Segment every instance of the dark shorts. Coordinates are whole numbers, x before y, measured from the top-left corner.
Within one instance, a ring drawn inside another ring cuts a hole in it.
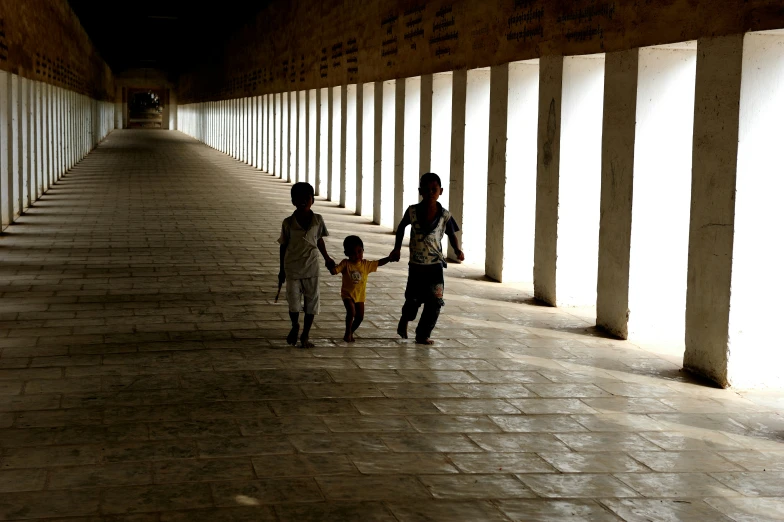
[[[419,303],[426,303],[430,302],[439,306],[444,306],[444,269],[441,264],[425,265],[410,264],[407,285],[405,293],[405,297],[407,301],[415,301]]]

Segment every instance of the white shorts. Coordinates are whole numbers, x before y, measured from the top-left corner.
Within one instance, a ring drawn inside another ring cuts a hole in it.
[[[289,306],[289,312],[295,313],[299,313],[303,311],[303,297],[304,299],[304,311],[306,314],[317,315],[319,312],[319,278],[317,277],[302,279],[287,279],[286,295]]]

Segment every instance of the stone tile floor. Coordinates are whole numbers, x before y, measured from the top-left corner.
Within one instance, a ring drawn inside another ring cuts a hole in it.
[[[322,277],[323,310],[314,327],[315,350],[287,348],[283,338],[289,327],[285,303],[274,303],[279,223],[292,210],[286,184],[179,134],[156,131],[116,131],[0,238],[0,519],[99,521],[420,521],[675,520],[748,521],[784,519],[784,395],[775,393],[747,395],[708,387],[689,378],[673,363],[628,343],[601,338],[584,320],[563,310],[536,306],[521,288],[485,282],[475,267],[453,265],[448,269],[447,302],[432,349],[398,339],[394,332],[405,281],[405,263],[390,265],[371,277],[366,321],[354,346],[343,344],[339,278]],[[386,255],[393,242],[388,232],[323,201],[316,202],[333,235],[327,243],[333,256],[340,259],[342,238],[350,232],[363,236],[370,259]]]

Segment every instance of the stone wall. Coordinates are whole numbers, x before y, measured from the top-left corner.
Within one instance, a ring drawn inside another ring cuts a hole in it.
[[[630,0],[497,0],[490,2],[459,0],[417,1],[275,0],[236,32],[213,63],[180,78],[180,97],[183,102],[226,98],[414,76],[428,73],[488,66],[549,55],[575,55],[617,51],[638,47],[692,40],[706,36],[725,35],[784,27],[784,5],[778,0],[659,0],[653,3]]]
[[[114,100],[114,82],[111,70],[98,53],[66,0],[7,0],[0,2],[0,69],[33,80],[50,84],[100,100]]]

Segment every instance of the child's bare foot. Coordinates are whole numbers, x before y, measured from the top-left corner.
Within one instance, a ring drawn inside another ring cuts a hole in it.
[[[354,342],[353,334],[351,333],[346,333],[344,336],[343,340],[347,343],[351,343]]]
[[[316,346],[310,341],[309,341],[308,337],[303,336],[300,340],[301,344],[301,348],[313,348]]]
[[[294,346],[296,345],[297,339],[299,332],[299,325],[295,325],[294,327],[293,325],[291,330],[287,336],[286,340],[289,345]]]
[[[428,345],[433,345],[434,341],[428,338],[424,338],[424,339],[418,337],[414,340],[417,344]]]
[[[408,339],[407,330],[408,325],[408,321],[401,319],[399,322],[397,329],[397,333],[400,337],[404,339]]]

